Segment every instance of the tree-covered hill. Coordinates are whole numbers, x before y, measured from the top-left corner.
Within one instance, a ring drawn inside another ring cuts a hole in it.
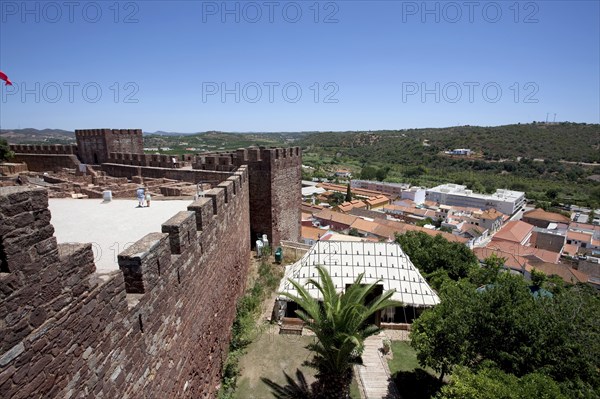
[[[310,134],[297,142],[304,147],[327,152],[335,152],[352,157],[371,159],[375,156],[380,162],[399,163],[408,162],[425,157],[437,156],[441,151],[458,148],[469,148],[488,160],[514,160],[519,157],[557,161],[561,160],[577,162],[600,162],[600,125],[568,123],[552,124],[534,123],[489,127],[464,126],[430,129],[413,129],[394,131],[356,132],[322,132]]]

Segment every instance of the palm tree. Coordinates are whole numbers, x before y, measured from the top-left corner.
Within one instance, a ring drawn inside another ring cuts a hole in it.
[[[367,303],[368,298],[380,281],[369,284],[361,284],[364,275],[360,274],[351,286],[344,292],[338,293],[332,280],[324,267],[317,266],[321,282],[314,279],[308,280],[307,284],[312,284],[321,292],[322,302],[310,296],[308,290],[298,283],[290,279],[290,283],[295,287],[299,294],[298,296],[283,292],[282,294],[298,304],[300,309],[295,312],[306,324],[307,328],[315,333],[316,341],[307,347],[314,352],[314,358],[307,364],[317,370],[317,380],[312,384],[313,398],[348,398],[352,375],[352,366],[361,363],[360,357],[363,351],[366,338],[379,332],[379,327],[368,323],[368,318],[383,308],[402,305],[390,299],[394,292],[389,290]]]

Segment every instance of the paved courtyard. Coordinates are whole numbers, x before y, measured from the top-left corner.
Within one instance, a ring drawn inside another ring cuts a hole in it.
[[[110,202],[105,203],[100,199],[49,199],[49,206],[52,216],[51,222],[54,226],[58,243],[76,242],[81,243],[91,243],[94,251],[96,267],[99,273],[118,269],[117,255],[130,245],[144,236],[149,232],[161,232],[161,224],[180,211],[185,211],[192,200],[174,200],[152,201],[151,207],[137,208],[137,200],[114,199]]]

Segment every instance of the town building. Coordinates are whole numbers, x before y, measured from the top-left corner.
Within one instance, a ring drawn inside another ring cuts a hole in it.
[[[549,224],[554,223],[559,223],[568,224],[571,222],[570,218],[561,214],[552,212],[547,212],[540,208],[536,208],[528,211],[523,214],[522,220],[537,227],[543,228],[547,228]]]
[[[390,199],[387,197],[383,195],[377,195],[377,196],[366,199],[365,202],[367,205],[367,209],[371,210],[383,208],[390,203]]]
[[[525,196],[524,192],[501,189],[496,190],[495,194],[480,194],[466,188],[466,186],[451,183],[438,186],[427,190],[426,199],[444,205],[478,208],[484,210],[493,208],[507,215],[511,215],[522,208],[525,204]]]
[[[534,226],[524,222],[520,221],[511,221],[507,223],[493,236],[492,241],[504,241],[508,242],[522,245],[526,245],[529,241],[533,232]]]
[[[365,180],[351,180],[351,187],[354,188],[369,190],[374,191],[388,195],[393,198],[400,197],[403,191],[409,189],[410,185],[405,183],[392,183],[375,181]]]
[[[471,149],[453,149],[455,150],[445,151],[445,154],[452,155],[470,156],[472,153]]]
[[[424,203],[426,196],[426,189],[419,187],[415,186],[407,189],[402,190],[400,197],[404,199],[412,200],[417,205]]]

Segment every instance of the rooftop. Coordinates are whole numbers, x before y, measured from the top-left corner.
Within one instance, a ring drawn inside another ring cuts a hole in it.
[[[557,223],[570,223],[571,219],[561,214],[552,212],[547,212],[542,209],[538,208],[526,212],[523,214],[523,218],[528,218],[550,222]]]
[[[151,201],[151,207],[137,208],[137,200],[114,199],[110,202],[104,202],[100,199],[52,199],[48,200],[52,217],[51,222],[55,229],[55,233],[58,243],[92,243],[97,271],[102,272],[118,270],[117,255],[122,251],[149,233],[154,232],[161,232],[161,225],[178,212],[187,210],[187,206],[193,202],[189,200],[177,200]]]
[[[304,239],[318,240],[325,235],[328,231],[329,230],[324,229],[320,229],[315,227],[303,226],[301,226],[301,237]]]
[[[434,192],[451,194],[472,197],[482,199],[487,199],[507,201],[515,201],[525,196],[524,192],[502,189],[497,189],[494,194],[487,194],[475,193],[471,190],[467,190],[466,186],[450,183],[446,184],[443,184],[427,190],[429,192]]]
[[[510,253],[518,256],[525,257],[534,261],[539,260],[554,263],[559,262],[560,254],[558,253],[529,246],[521,245],[517,243],[505,241],[492,241],[487,246],[487,248],[498,250],[506,253]]]
[[[524,222],[520,221],[512,221],[505,224],[494,236],[492,240],[502,240],[520,243],[532,232],[534,226]]]
[[[317,264],[324,266],[331,276],[338,292],[342,291],[348,284],[352,284],[360,273],[364,273],[363,283],[373,283],[380,279],[384,290],[395,290],[392,299],[400,301],[406,305],[420,307],[434,306],[440,302],[439,297],[431,288],[398,244],[391,243],[358,242],[338,241],[319,241],[296,263],[286,267],[285,275],[280,284],[279,291],[297,295],[297,291],[287,279],[292,279],[306,286],[310,295],[320,300],[320,294],[313,284],[307,284],[308,279],[312,278],[319,281],[318,273],[316,269]]]
[[[349,226],[355,221],[358,217],[346,214],[325,209],[313,214],[314,217],[320,219],[324,221],[329,221]]]

